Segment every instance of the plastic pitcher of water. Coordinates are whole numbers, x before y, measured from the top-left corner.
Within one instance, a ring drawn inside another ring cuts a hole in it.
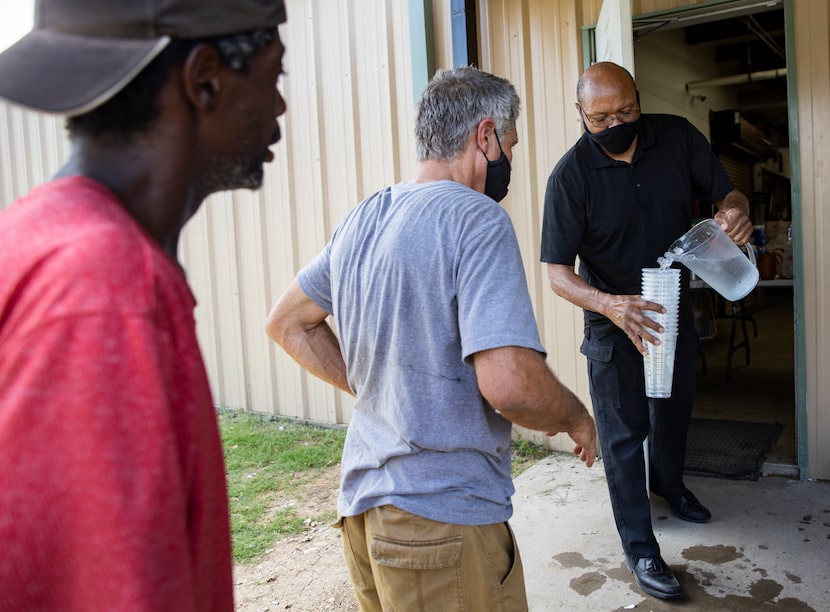
[[[678,261],[694,272],[713,289],[729,301],[735,302],[749,294],[755,287],[759,278],[753,248],[748,244],[745,254],[721,228],[714,219],[707,219],[698,223],[671,245],[665,257],[670,260]]]

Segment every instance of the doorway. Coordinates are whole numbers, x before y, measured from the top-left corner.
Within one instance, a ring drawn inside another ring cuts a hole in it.
[[[782,432],[766,460],[764,472],[798,477],[795,377],[794,286],[790,227],[793,203],[790,181],[785,14],[783,1],[758,3],[738,2],[634,18],[634,62],[636,79],[644,112],[683,115],[707,136],[735,186],[750,199],[756,251],[765,267],[759,287],[738,304],[730,304],[707,289],[695,296],[698,330],[702,338],[698,375],[698,390],[693,417],[781,424]],[[710,217],[714,210],[694,210],[694,217]]]

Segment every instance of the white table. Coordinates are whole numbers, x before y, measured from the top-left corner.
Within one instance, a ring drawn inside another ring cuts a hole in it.
[[[794,287],[794,279],[776,278],[771,280],[758,280],[756,287]],[[697,278],[695,278],[690,281],[690,289],[712,289],[704,280]]]
[[[733,354],[741,349],[745,349],[746,365],[750,365],[750,353],[749,336],[746,329],[746,321],[752,322],[753,330],[753,337],[757,337],[757,324],[744,303],[744,298],[736,302],[730,302],[729,313],[726,313],[725,299],[716,292],[704,281],[698,278],[693,278],[690,282],[690,289],[695,290],[709,290],[715,295],[715,299],[724,303],[723,308],[716,308],[715,318],[728,318],[731,322],[730,336],[727,355],[726,378],[731,380]],[[794,287],[794,279],[776,278],[769,280],[759,280],[753,292],[760,287]],[[740,321],[743,339],[739,343],[735,343],[738,322]],[[705,370],[705,357],[701,351],[703,357]]]

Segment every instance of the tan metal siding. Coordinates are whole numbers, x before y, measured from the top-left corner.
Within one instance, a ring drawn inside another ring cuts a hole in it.
[[[451,22],[449,17],[451,14],[451,0],[432,0],[433,26],[433,46],[436,68],[449,68],[453,66],[452,49],[452,39]]]
[[[827,245],[830,234],[830,215],[827,211],[830,197],[830,78],[830,9],[827,2],[797,0],[794,4],[795,48],[795,70],[798,88],[798,148],[800,156],[801,200],[800,246],[803,275],[804,320],[796,322],[804,327],[806,363],[801,365],[805,370],[807,410],[807,437],[809,478],[830,479],[830,404],[830,334],[828,328],[830,317],[830,252]]]
[[[289,23],[281,30],[287,49],[283,87],[289,111],[280,121],[284,138],[275,149],[276,160],[267,169],[264,189],[255,195],[242,192],[213,196],[186,228],[182,245],[182,259],[200,303],[197,312],[199,331],[218,404],[330,423],[347,423],[351,415],[352,399],[306,373],[264,336],[263,325],[269,309],[297,272],[321,250],[339,222],[357,202],[383,186],[409,176],[415,163],[411,121],[414,108],[409,62],[409,37],[406,5],[378,0],[334,4],[320,0],[308,2],[288,2]]]
[[[0,171],[0,210],[16,198],[26,194],[33,186],[41,183],[48,179],[68,156],[69,144],[63,129],[63,122],[53,117],[31,112],[0,100]]]

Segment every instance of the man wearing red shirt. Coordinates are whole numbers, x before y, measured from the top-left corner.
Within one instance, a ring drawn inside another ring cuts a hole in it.
[[[283,0],[37,0],[35,29],[0,56],[0,97],[41,111],[65,114],[72,143],[71,157],[53,178],[0,213],[0,511],[0,610],[233,610],[230,530],[222,450],[209,385],[195,334],[194,298],[175,257],[180,231],[208,195],[219,190],[261,187],[264,163],[273,159],[268,147],[280,139],[276,119],[286,108],[275,85],[282,71],[283,46],[276,26],[286,20]]]

